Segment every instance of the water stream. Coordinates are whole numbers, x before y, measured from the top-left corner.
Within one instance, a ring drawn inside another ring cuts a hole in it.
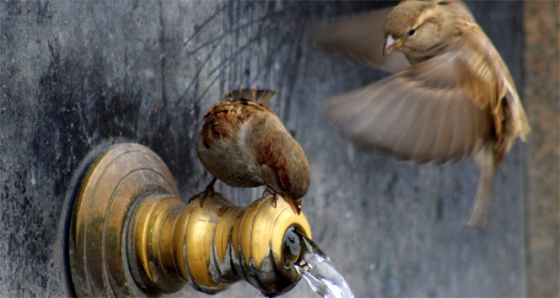
[[[292,246],[287,248],[296,253],[299,246],[299,259],[293,265],[299,274],[303,276],[313,291],[323,297],[330,298],[349,298],[354,296],[348,284],[341,274],[336,269],[328,256],[310,239],[294,230],[292,235],[288,234],[287,237],[288,242],[292,242]]]

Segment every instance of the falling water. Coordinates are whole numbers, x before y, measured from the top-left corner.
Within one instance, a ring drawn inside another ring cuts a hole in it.
[[[347,283],[340,273],[336,270],[330,259],[313,241],[298,233],[300,244],[302,250],[299,260],[293,265],[298,273],[302,275],[314,292],[324,297],[329,298],[345,298],[354,297],[352,292]]]

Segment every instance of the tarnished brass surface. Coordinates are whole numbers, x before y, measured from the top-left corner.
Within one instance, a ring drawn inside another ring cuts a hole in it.
[[[131,295],[134,291],[130,287],[131,281],[127,280],[126,271],[128,266],[125,266],[122,248],[123,235],[127,213],[134,201],[148,194],[165,194],[177,197],[178,192],[173,177],[161,159],[154,153],[146,147],[135,144],[121,144],[113,147],[92,164],[83,180],[75,204],[70,239],[70,260],[73,280],[77,294],[81,296],[122,296]]]
[[[306,235],[311,236],[310,228],[304,216],[294,214],[288,203],[281,199],[273,206],[274,197],[270,196],[259,199],[246,208],[234,206],[222,197],[218,192],[204,198],[195,199],[187,206],[176,198],[160,195],[147,198],[140,202],[135,213],[131,229],[133,236],[131,251],[136,261],[131,260],[131,267],[138,263],[139,268],[135,276],[142,280],[141,287],[150,292],[173,292],[179,289],[183,281],[188,281],[195,289],[208,293],[214,293],[224,290],[232,283],[244,278],[258,289],[268,294],[275,294],[288,290],[299,280],[299,276],[292,267],[285,267],[283,257],[283,242],[286,231],[294,225]]]
[[[155,292],[172,293],[182,288],[188,279],[187,275],[181,275],[175,260],[173,244],[173,229],[179,213],[185,209],[186,204],[175,197],[167,195],[152,195],[139,202],[130,227],[128,253],[129,262],[134,277],[141,288],[150,293]]]
[[[281,197],[274,203],[274,196],[263,197],[244,208],[233,205],[218,193],[198,197],[187,205],[178,198],[177,188],[169,171],[157,155],[145,147],[133,144],[122,144],[112,148],[92,165],[82,184],[75,206],[70,249],[73,280],[79,296],[122,296],[144,294],[153,295],[176,292],[188,282],[197,290],[209,293],[221,291],[240,279],[245,279],[262,292],[271,295],[282,293],[292,288],[300,278],[293,266],[286,266],[283,254],[284,237],[289,228],[294,227],[311,239],[310,227],[303,213],[298,216]]]
[[[243,270],[246,279],[254,286],[261,289],[265,294],[274,294],[284,292],[288,290],[297,283],[299,277],[294,268],[285,266],[282,252],[285,233],[290,227],[295,226],[307,237],[311,238],[310,227],[303,213],[299,215],[295,214],[288,203],[282,199],[278,199],[274,208],[274,198],[270,196],[255,201],[244,210],[240,218],[236,220],[232,234],[233,258],[237,270]]]

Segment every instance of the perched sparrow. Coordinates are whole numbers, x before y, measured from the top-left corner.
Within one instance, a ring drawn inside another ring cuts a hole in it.
[[[341,132],[362,148],[379,150],[400,159],[411,160],[421,163],[431,162],[438,164],[470,157],[481,170],[476,196],[467,223],[470,227],[484,228],[490,212],[493,179],[496,169],[517,138],[524,140],[531,130],[513,81],[508,69],[490,40],[475,21],[466,6],[461,1],[403,1],[389,12],[385,9],[386,19],[383,32],[384,44],[378,49],[370,49],[387,55],[395,52],[402,53],[411,66],[375,83],[325,101],[322,105],[330,119],[341,128]],[[363,32],[354,37],[345,25],[357,27],[358,19],[349,19],[348,23],[341,22],[339,31],[347,32],[337,50],[361,54],[363,49],[356,51],[351,48],[364,39]],[[357,57],[376,65],[385,63],[380,54]],[[380,20],[371,20],[361,16],[361,27],[367,27],[369,23],[378,24]],[[328,45],[337,45],[336,38],[326,38],[324,33],[320,38]]]
[[[218,179],[231,186],[238,187],[254,187],[266,185],[271,193],[284,197],[295,212],[300,213],[302,197],[307,193],[310,181],[310,169],[306,156],[301,147],[285,128],[281,120],[266,105],[275,92],[266,90],[251,90],[247,89],[233,92],[225,96],[223,100],[211,107],[208,113],[204,116],[202,131],[197,140],[197,151],[200,159],[207,169]],[[211,190],[214,180],[206,190]]]

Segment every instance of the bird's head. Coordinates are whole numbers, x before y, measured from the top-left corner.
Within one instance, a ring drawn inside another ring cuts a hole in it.
[[[299,215],[301,213],[302,205],[302,198],[300,198],[294,199],[288,196],[286,196],[285,199],[286,201],[290,206],[293,212]]]
[[[445,27],[448,20],[445,13],[445,2],[404,1],[395,7],[387,17],[384,32],[385,40],[383,52],[386,55],[396,51],[400,51],[407,55],[416,56],[437,46],[445,40],[447,31]]]

